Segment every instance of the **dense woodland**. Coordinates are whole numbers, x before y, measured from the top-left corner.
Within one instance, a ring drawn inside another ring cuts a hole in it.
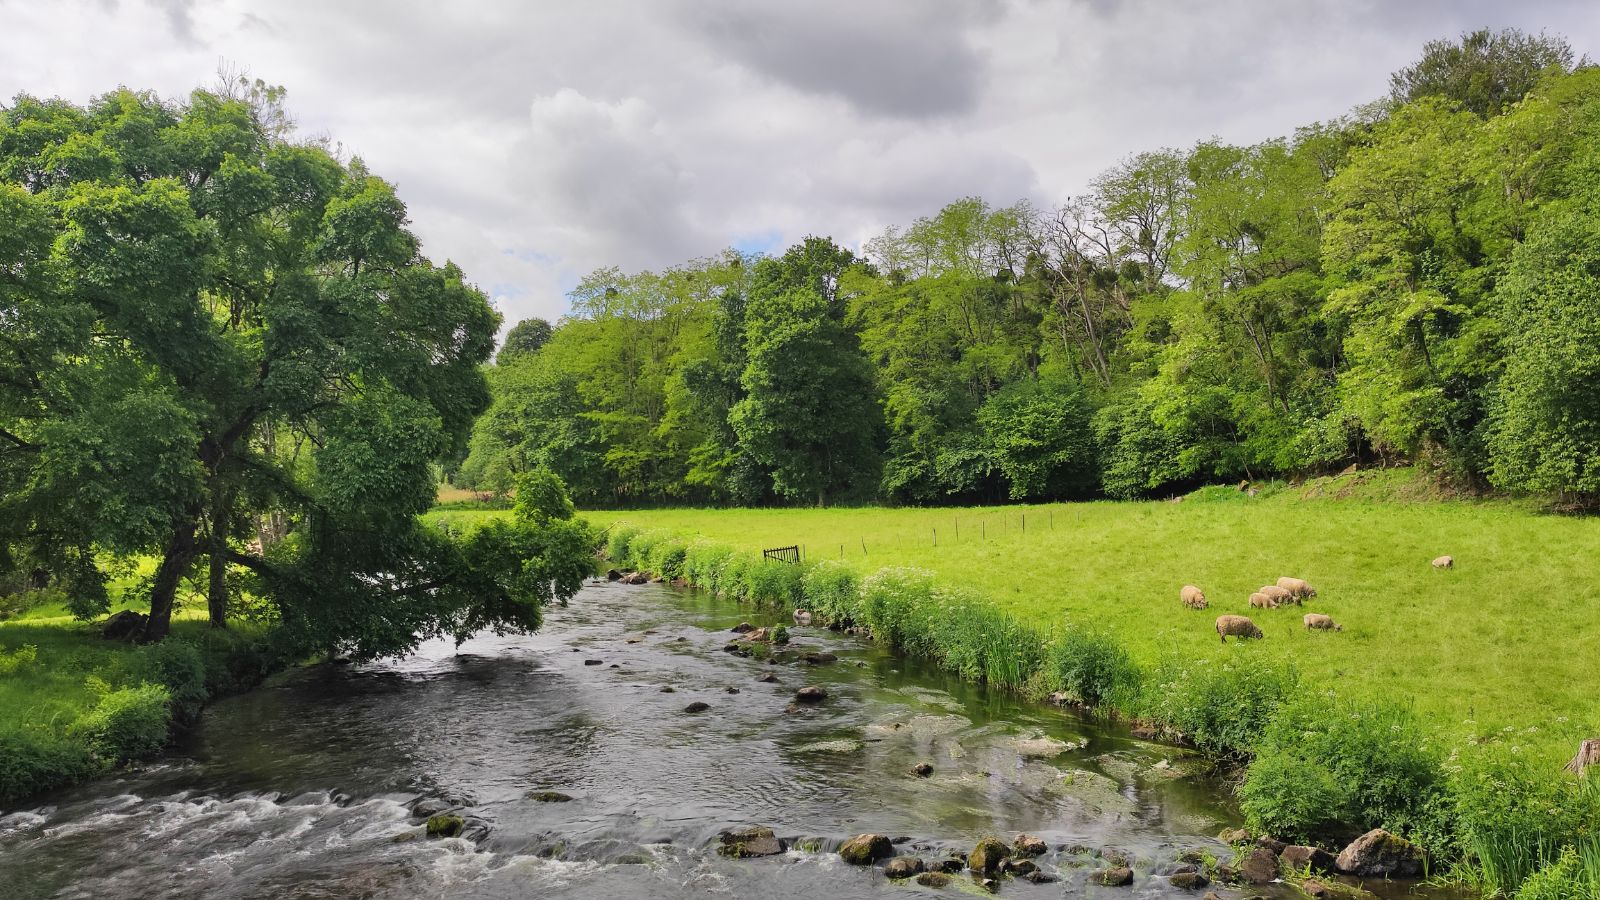
[[[813,237],[773,257],[728,252],[656,272],[595,271],[571,293],[572,313],[554,326],[531,319],[513,329],[490,374],[494,400],[454,478],[464,486],[500,493],[530,467],[554,468],[584,504],[831,502],[853,500],[924,503],[1164,495],[1201,482],[1293,476],[1363,464],[1417,462],[1460,484],[1583,498],[1600,487],[1600,73],[1557,38],[1506,31],[1429,44],[1416,64],[1392,75],[1393,96],[1253,147],[1209,142],[1130,155],[1054,210],[965,198],[853,250]]]

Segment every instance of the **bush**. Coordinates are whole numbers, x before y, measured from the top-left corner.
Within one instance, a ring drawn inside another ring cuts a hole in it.
[[[1045,663],[1046,673],[1051,689],[1065,693],[1081,704],[1091,706],[1112,705],[1127,709],[1136,701],[1142,674],[1127,652],[1111,635],[1068,626],[1050,642]]]
[[[1304,841],[1343,841],[1377,825],[1438,850],[1450,832],[1445,795],[1446,780],[1439,753],[1431,747],[1410,710],[1385,703],[1341,701],[1325,695],[1301,696],[1281,706],[1256,746],[1256,757],[1240,789],[1241,804],[1251,828],[1283,838]]]
[[[1165,663],[1140,700],[1140,715],[1161,724],[1206,752],[1243,757],[1249,754],[1280,706],[1293,693],[1299,677],[1292,667],[1268,662],[1241,649],[1241,658],[1225,662]]]
[[[759,559],[748,553],[734,552],[726,560],[718,572],[712,589],[720,596],[735,600],[744,600],[748,595],[747,575],[755,567],[762,564]]]
[[[1591,842],[1582,856],[1570,845],[1563,847],[1557,856],[1524,881],[1514,896],[1514,900],[1600,900],[1600,846]]]
[[[607,537],[606,550],[607,558],[618,565],[626,564],[629,552],[630,544],[635,536],[641,533],[640,527],[625,523],[618,523],[611,528]]]
[[[16,617],[44,605],[55,604],[68,605],[69,597],[57,587],[23,589],[12,592],[0,592],[0,620]]]
[[[716,542],[701,540],[691,544],[686,548],[682,574],[691,584],[702,588],[711,589],[733,552],[732,548]]]
[[[684,566],[688,547],[687,542],[675,536],[669,534],[652,543],[645,568],[662,578],[668,580],[684,577]]]
[[[747,588],[746,595],[749,600],[759,606],[777,608],[798,605],[803,598],[802,587],[804,569],[800,565],[761,559],[746,568],[744,577]]]
[[[884,568],[864,579],[861,586],[859,607],[860,621],[876,639],[894,647],[903,647],[915,653],[932,656],[937,648],[918,638],[925,637],[927,630],[920,624],[935,613],[935,586],[932,574],[924,570],[905,568]]]
[[[142,684],[138,686],[106,691],[96,706],[71,726],[70,735],[84,741],[96,756],[107,763],[116,764],[154,753],[165,744],[168,734],[170,693],[163,685]]]
[[[860,595],[860,579],[856,572],[846,564],[833,560],[824,560],[810,567],[803,577],[802,592],[809,609],[821,624],[851,624],[856,618]]]
[[[11,652],[0,651],[0,675],[11,675],[36,663],[38,651],[36,646],[30,644],[22,646]]]
[[[42,729],[20,727],[0,729],[0,802],[8,803],[35,794],[64,786],[93,774],[96,767],[86,745]]]
[[[139,648],[131,660],[131,670],[128,676],[118,680],[131,684],[145,683],[164,687],[174,711],[181,721],[192,721],[210,695],[206,665],[198,648],[187,640],[169,638],[163,642]]]
[[[651,555],[657,545],[669,537],[669,532],[657,529],[635,533],[628,542],[624,561],[629,567],[641,571],[650,571],[650,561]]]
[[[1553,862],[1562,846],[1582,846],[1586,840],[1600,834],[1600,787],[1594,776],[1579,778],[1555,776],[1564,760],[1557,756],[1535,757],[1522,742],[1533,735],[1513,732],[1466,746],[1456,753],[1450,784],[1460,848],[1466,859],[1462,874],[1488,894],[1499,892],[1509,895],[1540,868]]]

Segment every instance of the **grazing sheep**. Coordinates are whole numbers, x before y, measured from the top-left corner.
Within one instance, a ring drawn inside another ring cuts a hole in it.
[[[1184,585],[1180,592],[1180,599],[1183,605],[1192,609],[1207,609],[1208,603],[1201,589],[1193,585]]]
[[[1249,600],[1250,606],[1255,608],[1274,609],[1280,605],[1273,597],[1261,592],[1255,592],[1250,595]]]
[[[1285,576],[1277,579],[1276,585],[1288,591],[1296,597],[1303,599],[1317,596],[1317,592],[1305,580]]]
[[[1233,615],[1222,615],[1217,618],[1215,627],[1222,643],[1226,644],[1226,637],[1231,635],[1241,640],[1250,638],[1261,639],[1265,636],[1249,617]]]
[[[1453,568],[1453,557],[1446,555],[1435,558],[1430,564],[1437,569],[1446,569]]]
[[[1342,631],[1342,626],[1338,624],[1327,614],[1308,613],[1303,616],[1304,627],[1309,630]]]
[[[1260,588],[1259,592],[1266,595],[1274,600],[1277,605],[1281,605],[1293,603],[1299,603],[1300,599],[1290,591],[1277,585],[1267,585]]]

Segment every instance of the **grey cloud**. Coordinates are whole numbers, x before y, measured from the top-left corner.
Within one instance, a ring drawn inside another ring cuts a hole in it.
[[[984,78],[984,62],[966,42],[966,30],[977,21],[990,18],[998,6],[947,0],[904,0],[881,3],[752,3],[735,1],[710,4],[697,3],[683,6],[688,26],[700,35],[709,53],[730,60],[797,90],[841,98],[866,113],[911,118],[969,113],[980,101]]]

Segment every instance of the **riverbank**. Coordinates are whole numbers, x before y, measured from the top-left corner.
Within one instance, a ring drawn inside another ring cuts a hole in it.
[[[671,576],[677,564],[688,581],[759,602],[792,602],[866,626],[875,635],[974,677],[1032,692],[1058,691],[1106,710],[1160,724],[1170,735],[1252,764],[1240,795],[1254,822],[1282,836],[1324,839],[1381,824],[1428,844],[1457,878],[1508,892],[1567,842],[1592,849],[1600,812],[1593,787],[1560,771],[1581,738],[1595,734],[1588,668],[1598,636],[1584,599],[1600,593],[1589,561],[1600,544],[1597,522],[1544,515],[1522,504],[1502,502],[1399,502],[1416,487],[1389,476],[1373,485],[1325,483],[1256,494],[1210,488],[1181,502],[955,510],[674,510],[590,515],[612,525],[612,557]],[[1287,573],[1310,580],[1320,594],[1303,609],[1250,610],[1247,593]],[[1220,646],[1211,623],[1223,612],[1252,615],[1266,633],[1265,641]],[[756,563],[762,548],[803,544],[815,566],[787,567]],[[1298,620],[1305,609],[1328,613],[1345,626],[1340,633],[1308,633]],[[1204,612],[1184,609],[1176,596],[1184,582],[1204,586],[1212,605]],[[1441,553],[1455,556],[1456,567],[1441,572],[1428,563]],[[824,545],[841,558],[817,561]]]
[[[241,623],[223,631],[210,628],[202,615],[175,617],[171,636],[160,644],[140,646],[101,637],[99,623],[78,621],[57,606],[46,606],[0,624],[0,810],[32,796],[91,778],[160,751],[178,731],[192,723],[208,700],[252,688],[283,665],[265,629]]]

